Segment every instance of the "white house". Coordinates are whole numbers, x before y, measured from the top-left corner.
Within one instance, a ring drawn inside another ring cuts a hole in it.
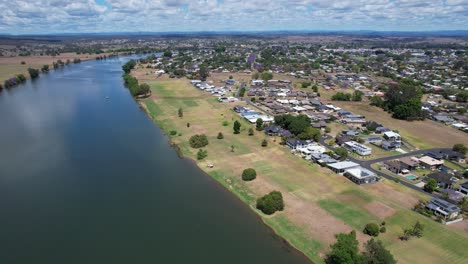
[[[344,147],[362,156],[372,155],[371,154],[372,150],[371,148],[357,142],[353,141],[350,141],[343,143]]]
[[[399,134],[392,131],[387,131],[389,132],[384,132],[384,138],[390,141],[401,142],[401,136]]]

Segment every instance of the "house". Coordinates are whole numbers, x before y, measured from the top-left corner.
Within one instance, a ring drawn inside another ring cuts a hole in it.
[[[397,149],[401,147],[401,143],[396,141],[383,141],[381,144],[381,148],[385,150],[393,150]]]
[[[419,159],[420,165],[428,169],[433,170],[440,168],[443,164],[444,162],[433,158],[428,156],[425,156]]]
[[[411,171],[416,169],[419,165],[419,160],[417,158],[411,157],[404,157],[400,159],[400,162],[405,168],[406,169]]]
[[[329,164],[338,162],[337,160],[331,157],[327,154],[323,154],[317,153],[311,155],[311,160],[321,165],[324,164]]]
[[[388,128],[381,126],[380,126],[376,128],[375,132],[378,134],[384,133],[386,132],[390,132],[392,131]]]
[[[342,145],[346,142],[352,141],[352,139],[350,137],[341,135],[339,135],[335,138],[335,142],[339,145],[341,146]]]
[[[451,189],[453,185],[453,183],[451,179],[454,176],[445,172],[435,172],[428,175],[429,180],[430,179],[435,179],[437,182],[439,188],[446,189]]]
[[[425,154],[430,157],[438,160],[442,160],[444,157],[445,156],[441,153],[435,152],[429,152]]]
[[[274,125],[270,125],[272,126],[267,126],[264,130],[265,134],[269,136],[279,136],[283,130],[280,126]]]
[[[329,168],[336,173],[341,174],[339,173],[344,173],[346,170],[355,168],[360,167],[357,163],[349,161],[344,161],[335,163],[328,164],[328,166]]]
[[[238,113],[241,113],[249,111],[250,110],[242,106],[237,105],[235,106],[234,106],[233,110]]]
[[[427,203],[426,208],[432,211],[436,215],[444,217],[447,220],[453,219],[458,216],[460,212],[460,208],[453,204],[441,199],[437,198],[433,198]]]
[[[312,127],[317,128],[325,128],[327,125],[328,124],[324,121],[318,121],[320,122],[312,123]]]
[[[349,141],[344,143],[344,147],[349,150],[354,152],[362,156],[372,155],[371,154],[372,150],[371,148],[357,142],[353,141]]]
[[[352,130],[345,130],[341,132],[342,135],[351,137],[355,137],[359,135],[359,132]]]
[[[388,131],[383,133],[383,136],[386,140],[396,142],[401,142],[401,136],[399,134],[392,131]]]
[[[377,144],[381,144],[382,140],[383,139],[377,136],[372,136],[370,137],[366,139],[365,139],[368,143]]]
[[[450,160],[451,161],[455,161],[460,163],[464,163],[465,161],[465,155],[462,154],[458,152],[451,150],[445,150],[438,152],[441,153],[443,155],[444,159]]]
[[[375,183],[377,180],[377,176],[372,172],[364,168],[360,167],[355,167],[357,168],[352,168],[345,170],[344,176],[351,180],[352,181],[357,184],[362,184]]]
[[[459,192],[465,195],[468,195],[468,182],[464,182],[466,183],[461,184],[458,189]]]
[[[406,170],[406,168],[400,161],[396,160],[391,160],[389,161],[385,161],[384,164],[385,168],[390,171],[396,174],[399,174],[403,172],[403,170]]]
[[[286,140],[286,145],[292,149],[294,150],[299,148],[303,148],[307,146],[308,144],[305,140],[301,140],[296,138],[290,138]]]

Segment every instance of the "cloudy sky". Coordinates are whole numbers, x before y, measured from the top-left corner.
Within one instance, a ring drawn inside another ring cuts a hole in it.
[[[468,0],[265,0],[0,0],[0,33],[20,34],[39,33],[117,32],[212,31],[324,30],[388,30],[411,31],[450,30],[468,30]]]

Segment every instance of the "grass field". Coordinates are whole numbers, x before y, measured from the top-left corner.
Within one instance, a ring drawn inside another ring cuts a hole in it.
[[[247,130],[251,126],[230,109],[235,105],[218,103],[213,97],[192,87],[186,79],[170,79],[162,77],[156,80],[144,68],[134,73],[140,81],[149,83],[152,88],[152,96],[140,102],[151,117],[167,134],[173,129],[182,135],[171,136],[171,140],[176,143],[187,157],[195,159],[197,150],[191,148],[187,142],[191,135],[205,133],[210,141],[206,149],[209,155],[205,160],[196,162],[200,167],[243,201],[259,214],[267,225],[317,263],[323,263],[322,259],[335,239],[334,235],[340,232],[347,232],[356,229],[361,243],[370,238],[361,232],[367,222],[387,221],[388,232],[380,237],[393,253],[400,263],[443,263],[446,258],[453,263],[460,263],[468,258],[468,253],[461,245],[468,243],[468,235],[464,233],[457,233],[448,228],[415,213],[410,210],[418,200],[428,200],[427,196],[390,181],[386,181],[374,185],[358,186],[341,176],[295,156],[285,147],[268,137],[268,147],[260,147],[261,141],[266,138],[264,134],[256,131],[254,136],[247,136]],[[282,191],[285,202],[285,210],[272,216],[266,216],[254,209],[256,198],[273,190]],[[426,225],[428,234],[422,238],[404,242],[397,240],[403,229],[417,220],[422,219]],[[258,178],[251,182],[243,182],[240,178],[242,170],[250,167],[256,169]],[[242,123],[241,134],[233,135],[232,125],[235,119]],[[180,107],[184,113],[182,118],[178,117],[177,112]],[[223,132],[224,139],[216,139],[218,132]],[[215,168],[208,168],[207,163],[212,163]],[[227,121],[230,125],[222,126],[223,121]],[[235,148],[233,153],[231,149],[232,144]]]

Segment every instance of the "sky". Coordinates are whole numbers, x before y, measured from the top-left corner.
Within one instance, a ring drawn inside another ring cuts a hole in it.
[[[167,32],[232,31],[321,30],[329,31],[342,30],[412,31],[457,30],[468,30],[468,0],[288,0],[121,0],[0,0],[0,33],[7,34],[91,33],[108,32]]]

